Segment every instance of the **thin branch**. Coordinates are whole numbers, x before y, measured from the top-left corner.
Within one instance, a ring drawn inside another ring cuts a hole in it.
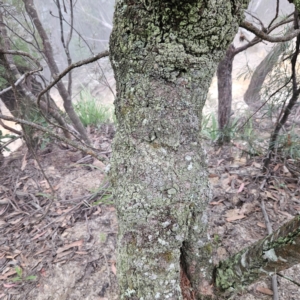
[[[260,42],[261,42],[261,39],[260,39],[256,37],[254,37],[249,43],[240,47],[239,47],[234,50],[234,55],[236,55],[241,52],[255,45]]]
[[[22,134],[22,132],[15,129],[7,125],[0,119],[0,124],[4,129],[9,130],[9,131],[19,135],[21,136]],[[0,113],[2,113],[1,110],[0,108]]]
[[[9,30],[16,36],[22,40],[26,43],[31,45],[32,47],[38,51],[41,51],[40,48],[35,45],[33,45],[35,44],[27,40],[16,32],[6,24],[4,24],[8,30]]]
[[[264,31],[265,33],[266,29],[263,23],[258,17],[254,16],[251,12],[247,11],[244,12],[246,13],[256,20],[258,21],[261,26],[263,31]]]
[[[4,149],[10,144],[14,142],[18,139],[23,137],[23,135],[19,135],[21,136],[15,136],[10,140],[5,143],[6,144],[1,144],[0,147],[0,154],[3,149]],[[1,122],[3,123],[2,120]]]
[[[276,7],[276,13],[274,17],[270,23],[268,27],[269,28],[270,28],[274,21],[278,18],[279,10],[279,0],[277,0]]]
[[[14,86],[18,86],[25,78],[26,77],[24,73],[14,84]],[[6,88],[1,91],[0,92],[0,96],[6,93],[12,89],[12,86],[11,86],[7,88]]]
[[[297,282],[288,277],[285,276],[279,273],[277,273],[277,275],[291,282],[300,287],[300,283]]]
[[[0,53],[5,54],[16,55],[29,57],[32,61],[33,60],[40,69],[39,71],[42,71],[43,69],[41,65],[38,60],[28,53],[23,51],[15,50],[8,50],[0,49]]]
[[[286,122],[290,114],[300,95],[300,88],[297,87],[297,78],[296,65],[299,54],[300,46],[300,33],[297,37],[295,51],[291,60],[292,76],[292,96],[289,101],[284,111],[283,116],[279,115],[278,120],[276,123],[275,128],[270,138],[269,145],[268,153],[266,158],[264,162],[264,170],[267,170],[272,156],[276,145],[275,144],[277,140],[280,131]],[[294,25],[294,29],[299,30],[298,17],[298,12],[299,11],[295,10]]]
[[[93,57],[80,61],[69,66],[66,69],[56,76],[55,80],[48,85],[38,96],[38,105],[39,105],[41,98],[45,93],[49,90],[59,81],[67,74],[73,69],[93,62],[104,57],[105,57],[109,56],[109,52],[107,49],[106,51],[99,53]]]
[[[67,57],[68,66],[72,64],[72,60],[69,49],[69,45],[72,37],[73,27],[74,20],[73,19],[73,11],[72,2],[70,3],[71,13],[71,24],[69,36],[68,35],[67,41],[65,41],[64,34],[63,22],[64,18],[62,13],[61,8],[60,0],[55,0],[57,1],[54,1],[58,9],[59,17],[60,28],[61,36],[61,41],[65,51],[65,53]],[[72,73],[71,70],[68,74],[68,92],[70,95],[71,98],[72,96]]]
[[[245,21],[243,21],[239,26],[253,33],[258,37],[264,40],[274,43],[281,42],[285,42],[290,40],[294,38],[300,34],[300,29],[298,29],[291,33],[285,36],[275,37],[271,36],[267,34],[255,27],[252,23]]]
[[[105,85],[108,87],[114,97],[115,97],[115,94],[111,87],[101,66],[99,63],[97,63],[100,70],[101,70],[103,78],[104,78]],[[86,45],[92,54],[94,55],[94,52],[92,50],[90,46],[84,38],[80,33],[74,26],[73,28],[74,30],[77,34],[83,41]],[[64,21],[70,26],[72,25],[64,18]],[[58,17],[54,15],[50,12],[50,13],[53,17],[58,18]]]
[[[238,133],[247,123],[248,123],[250,119],[252,119],[253,116],[265,106],[270,99],[282,89],[288,85],[288,84],[291,80],[291,77],[290,80],[285,83],[284,85],[279,88],[273,93],[271,94],[267,100],[263,103],[262,104],[258,109],[257,107],[257,110],[252,114],[247,119],[237,130]]]
[[[29,121],[28,121],[18,118],[7,116],[0,114],[0,119],[11,121],[25,125],[30,126],[38,130],[40,130],[61,141],[77,149],[86,153],[87,154],[92,156],[98,160],[103,162],[107,162],[108,160],[107,158],[98,154],[94,151],[84,146],[80,145],[75,142],[71,140],[61,136],[44,127]]]

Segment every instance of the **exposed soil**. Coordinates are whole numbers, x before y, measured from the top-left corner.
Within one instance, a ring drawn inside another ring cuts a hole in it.
[[[110,194],[110,190],[105,173],[105,165],[59,143],[52,142],[44,149],[38,151],[38,157],[32,156],[22,147],[10,157],[6,157],[4,163],[0,168],[0,300],[12,299],[41,300],[81,299],[102,300],[118,299],[116,275],[116,244],[117,222],[115,211]],[[209,209],[211,213],[211,236],[215,249],[214,259],[216,263],[268,234],[260,203],[263,199],[273,230],[277,228],[300,212],[299,162],[289,159],[282,161],[278,158],[271,166],[272,171],[267,178],[261,171],[262,157],[251,158],[242,150],[243,146],[236,141],[235,145],[220,148],[208,147],[209,177],[214,193]],[[271,278],[266,278],[236,295],[233,299],[272,299]],[[90,134],[99,151],[109,159],[111,152],[111,140],[114,129],[110,126],[105,126]],[[278,277],[279,289],[279,299],[292,300],[300,299],[300,287],[284,278]],[[281,273],[300,283],[299,265]],[[47,183],[36,159],[38,159],[49,181]],[[51,185],[55,192],[53,197],[51,190]]]

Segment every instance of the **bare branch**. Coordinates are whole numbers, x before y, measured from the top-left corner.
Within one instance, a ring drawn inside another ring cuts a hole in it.
[[[115,94],[109,83],[105,74],[100,64],[98,62],[98,66],[102,73],[102,75],[104,79],[105,84],[109,89],[114,97],[115,97]],[[73,29],[77,34],[83,41],[86,45],[92,54],[94,55],[94,53],[91,48],[90,46],[84,38],[80,33],[74,26]],[[64,17],[64,21],[70,26],[72,26],[72,24],[70,24]],[[54,15],[50,12],[50,13],[53,17],[58,18],[58,17]]]
[[[0,53],[4,54],[17,55],[29,57],[32,61],[33,60],[40,69],[37,71],[42,71],[43,69],[41,65],[38,60],[28,53],[23,51],[15,50],[8,50],[0,49]]]
[[[252,23],[245,21],[243,21],[239,26],[253,33],[258,37],[264,40],[274,43],[281,42],[285,42],[290,40],[294,38],[298,35],[300,34],[300,29],[298,29],[293,32],[289,34],[284,36],[276,37],[271,36],[255,27]],[[276,27],[278,27],[277,25],[276,23]]]
[[[109,51],[107,50],[98,54],[93,57],[80,61],[69,66],[62,72],[56,76],[55,80],[48,85],[38,96],[38,103],[39,105],[42,96],[49,90],[58,82],[69,72],[73,69],[93,62],[101,58],[106,57],[109,55]]]
[[[83,146],[71,140],[61,136],[44,127],[29,121],[24,120],[19,118],[11,117],[0,114],[0,119],[11,121],[18,123],[19,123],[30,126],[38,130],[40,130],[59,140],[64,142],[69,145],[92,156],[100,161],[105,162],[109,161],[108,160],[107,158],[98,154],[94,151],[89,148]]]
[[[7,125],[0,119],[0,124],[4,129],[9,130],[9,131],[19,135],[22,135],[22,132],[15,129]],[[2,115],[2,112],[0,108],[0,112]],[[0,151],[1,153],[1,149]]]
[[[270,28],[274,21],[278,18],[279,10],[279,0],[277,0],[276,9],[276,13],[274,17],[270,23],[268,27],[269,28]]]
[[[20,83],[25,79],[25,74],[23,74],[14,84],[14,86],[16,86]],[[12,86],[11,86],[7,88],[6,88],[1,91],[0,92],[0,96],[6,93],[12,89]]]
[[[30,16],[42,40],[44,49],[44,53],[47,59],[46,60],[50,70],[51,74],[54,79],[60,72],[57,64],[54,58],[53,49],[48,36],[42,24],[35,7],[33,0],[23,0],[24,5],[27,12]],[[85,128],[82,123],[80,119],[76,113],[69,93],[62,81],[57,81],[57,86],[59,93],[63,100],[63,104],[66,112],[70,118],[77,131],[79,132],[82,139],[88,144],[91,144]]]

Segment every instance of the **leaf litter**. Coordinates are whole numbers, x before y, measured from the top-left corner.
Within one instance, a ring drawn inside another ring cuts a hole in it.
[[[52,143],[37,155],[56,194],[52,197],[50,188],[35,160],[22,148],[6,159],[4,166],[0,167],[0,299],[56,300],[65,299],[118,299],[118,289],[116,277],[116,242],[117,226],[116,211],[110,200],[109,184],[105,175],[103,163],[96,162],[65,145]],[[300,197],[299,178],[294,174],[300,166],[298,161],[274,161],[268,178],[262,171],[262,158],[258,157],[253,158],[245,157],[239,148],[231,146],[216,149],[208,148],[209,166],[209,180],[213,190],[213,197],[209,206],[211,216],[210,223],[210,234],[215,248],[214,263],[224,259],[267,235],[266,227],[260,204],[264,200],[269,219],[274,230],[300,212]],[[271,280],[267,278],[252,285],[232,299],[272,299]],[[111,153],[112,129],[105,129],[90,136],[109,159]],[[280,299],[297,299],[300,292],[299,287],[286,279],[278,277]],[[194,299],[188,278],[181,273],[181,286],[186,300]],[[281,273],[300,283],[299,265]],[[23,272],[21,280],[13,283],[17,268],[22,268]],[[31,276],[35,276],[36,280],[25,280]]]

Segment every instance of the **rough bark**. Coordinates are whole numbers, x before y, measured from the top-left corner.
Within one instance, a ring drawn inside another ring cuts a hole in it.
[[[217,72],[218,84],[218,123],[220,136],[219,141],[221,144],[225,142],[226,143],[230,142],[231,137],[230,136],[230,132],[229,128],[230,124],[231,109],[232,103],[232,72],[233,62],[235,54],[235,48],[232,43],[227,50],[225,56],[221,61],[218,66]]]
[[[31,18],[42,40],[43,46],[43,51],[45,55],[46,59],[48,65],[53,78],[55,79],[58,74],[60,73],[58,67],[54,58],[53,50],[49,39],[47,34],[39,18],[36,10],[34,4],[33,0],[23,0],[25,7],[26,11]],[[86,143],[90,144],[90,142],[85,129],[82,123],[76,113],[73,106],[71,97],[62,81],[59,81],[57,84],[58,91],[63,100],[64,107],[66,112],[70,118],[75,128],[79,133],[82,138]]]
[[[260,92],[267,75],[271,72],[279,57],[285,49],[285,45],[279,42],[268,54],[261,62],[256,68],[253,74],[249,85],[244,95],[244,100],[248,106],[253,109],[257,109],[262,104],[261,101]]]
[[[225,291],[232,292],[246,287],[252,283],[263,277],[268,276],[289,268],[300,263],[300,217],[298,216],[281,227],[276,231],[265,238],[238,253],[227,260],[220,263],[216,270],[216,285],[220,291]]]
[[[232,40],[242,16],[242,7],[247,1],[215,1],[187,0],[183,1],[143,0],[117,0],[114,18],[114,27],[110,41],[110,52],[116,80],[117,96],[115,103],[118,128],[113,145],[114,151],[110,173],[119,222],[117,269],[120,289],[120,299],[182,299],[180,287],[180,260],[198,298],[202,299],[212,293],[210,285],[212,274],[211,247],[207,238],[207,227],[208,217],[206,209],[210,194],[205,167],[205,157],[200,144],[200,130],[202,110],[210,83],[218,64]]]

